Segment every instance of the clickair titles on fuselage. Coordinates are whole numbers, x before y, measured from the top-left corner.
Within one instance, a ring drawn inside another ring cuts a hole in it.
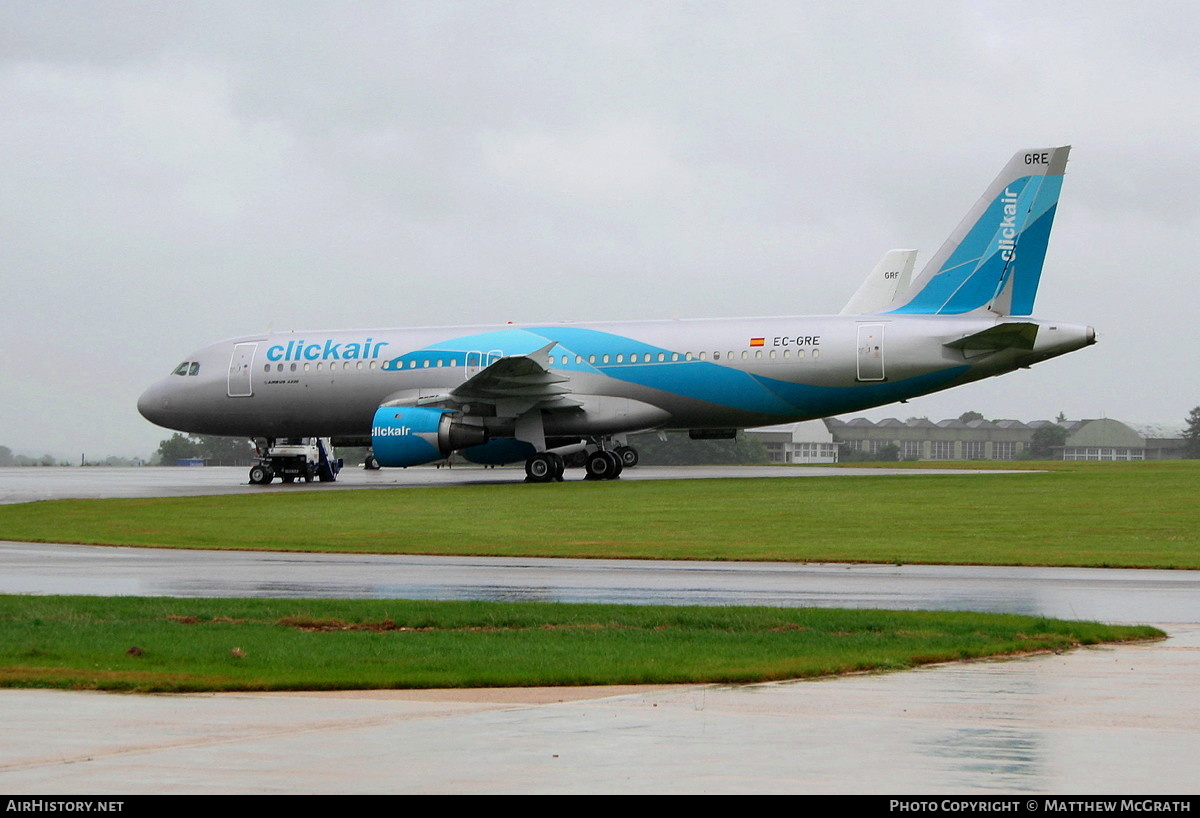
[[[340,342],[329,339],[312,343],[304,340],[295,340],[282,344],[272,345],[266,349],[266,358],[271,362],[294,361],[341,360],[359,360],[379,357],[381,348],[390,344],[386,341],[377,341],[369,337],[360,342]]]

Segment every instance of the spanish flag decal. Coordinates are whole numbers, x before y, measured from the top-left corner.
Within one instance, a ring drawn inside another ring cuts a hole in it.
[[[764,346],[765,339],[761,337],[757,338],[751,338],[749,343],[750,347],[760,347]]]

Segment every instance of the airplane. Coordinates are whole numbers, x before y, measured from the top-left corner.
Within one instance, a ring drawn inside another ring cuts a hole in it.
[[[1018,150],[917,277],[912,276],[916,250],[887,252],[839,315],[447,327],[266,333],[233,338],[202,348],[142,394],[137,409],[152,423],[183,432],[253,438],[259,461],[250,471],[251,484],[296,478],[335,480],[341,465],[332,455],[332,446],[370,446],[369,466],[407,467],[440,461],[456,453],[475,463],[502,464],[524,462],[528,482],[562,480],[565,454],[585,453],[587,479],[613,479],[639,458],[626,436],[642,430],[687,430],[693,438],[730,438],[740,429],[827,417],[909,399],[1030,366],[1095,343],[1093,327],[1031,318],[1070,146]],[[298,470],[285,465],[296,444],[316,441],[316,454]]]

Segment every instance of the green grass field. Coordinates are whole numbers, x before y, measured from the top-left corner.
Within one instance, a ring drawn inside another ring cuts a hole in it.
[[[1012,463],[1006,467],[1046,469],[1036,474],[955,475],[825,477],[496,485],[125,500],[67,500],[0,506],[0,539],[165,547],[428,554],[731,560],[820,561],[1188,568],[1200,568],[1200,505],[1194,499],[1200,480],[1200,460],[1137,463]]]
[[[171,692],[185,691],[540,686],[707,682],[752,682],[862,671],[897,670],[934,662],[1062,649],[1082,644],[1162,638],[1156,628],[1108,626],[1011,615],[853,610],[386,601],[53,597],[0,596],[0,686]]]

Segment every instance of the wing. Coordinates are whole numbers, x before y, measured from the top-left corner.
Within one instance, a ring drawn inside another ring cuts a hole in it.
[[[581,404],[570,396],[569,378],[562,374],[549,372],[547,355],[555,342],[551,343],[531,353],[500,358],[449,391],[429,392],[422,390],[405,390],[395,393],[383,402],[383,406],[419,406],[448,408],[468,414],[489,415],[505,418],[516,418],[534,409],[547,410],[577,409]]]
[[[547,354],[556,342],[552,342],[529,354],[500,358],[449,392],[447,396],[448,401],[461,407],[483,404],[494,406],[496,415],[502,417],[518,417],[533,409],[549,410],[577,408],[581,404],[570,397],[569,378],[562,374],[549,372]]]

